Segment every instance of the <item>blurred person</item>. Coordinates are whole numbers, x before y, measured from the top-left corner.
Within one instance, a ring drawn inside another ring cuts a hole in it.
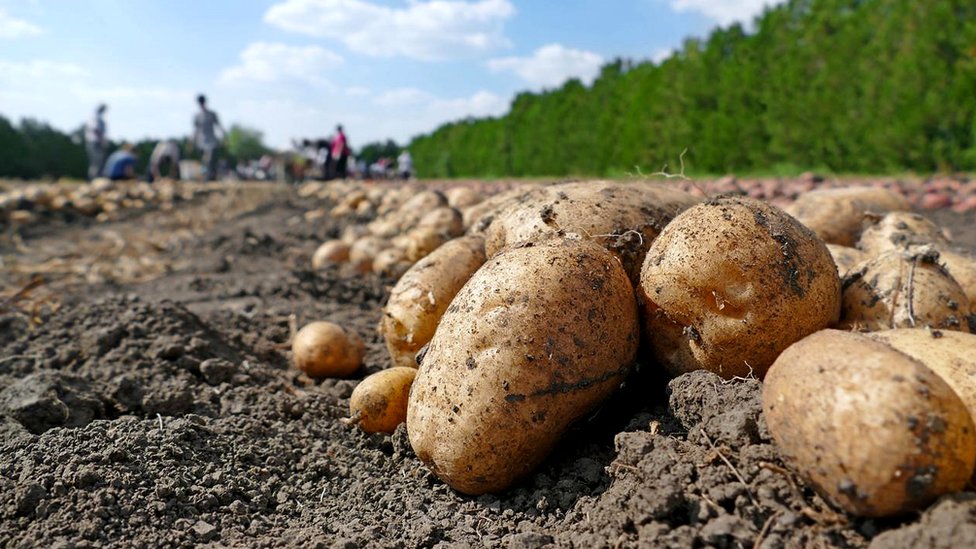
[[[333,158],[332,153],[332,139],[326,138],[317,140],[317,147],[314,161],[319,173],[318,180],[327,180],[329,177],[329,167],[331,166]]]
[[[346,136],[344,132],[341,124],[336,126],[336,134],[332,141],[331,153],[332,161],[335,167],[333,174],[335,178],[344,179],[347,175],[347,170],[348,160],[350,152]]]
[[[135,170],[136,156],[130,143],[124,143],[121,147],[110,155],[105,163],[102,175],[114,181],[131,179],[135,179]]]
[[[97,107],[91,119],[86,123],[84,133],[88,163],[88,179],[91,180],[99,176],[105,160],[105,154],[107,146],[106,127],[103,116],[108,106],[100,103]]]
[[[180,147],[177,141],[173,139],[169,139],[158,142],[151,153],[149,164],[149,175],[148,180],[151,182],[161,179],[164,169],[167,173],[168,177],[175,179],[179,178]]]
[[[397,168],[399,177],[404,180],[409,180],[413,174],[412,157],[408,150],[404,149],[397,158]]]
[[[202,161],[205,168],[205,181],[215,181],[217,177],[218,159],[217,150],[222,140],[226,138],[226,132],[222,126],[216,113],[208,109],[206,96],[202,94],[197,97],[197,102],[200,108],[193,121],[194,128],[193,141],[203,153]],[[220,139],[216,136],[219,129]]]

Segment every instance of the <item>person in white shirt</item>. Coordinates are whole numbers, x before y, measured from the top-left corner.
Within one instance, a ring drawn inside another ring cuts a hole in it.
[[[206,107],[206,97],[201,94],[196,98],[201,110],[195,116],[193,121],[194,129],[193,141],[199,149],[203,151],[203,162],[206,172],[206,181],[214,181],[217,177],[217,168],[218,160],[216,151],[220,143],[226,136],[226,132],[222,126],[216,113]],[[216,137],[219,129],[220,138]]]
[[[103,116],[108,107],[104,104],[100,104],[97,108],[91,119],[86,123],[84,134],[86,148],[86,152],[88,157],[88,179],[92,180],[100,175],[105,159],[105,155],[107,147],[106,128]]]
[[[398,173],[401,179],[408,180],[412,177],[413,174],[412,157],[408,150],[403,150],[397,158],[397,167]]]

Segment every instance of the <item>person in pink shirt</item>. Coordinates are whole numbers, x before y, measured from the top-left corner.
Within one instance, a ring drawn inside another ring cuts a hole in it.
[[[336,129],[336,134],[332,141],[331,157],[335,167],[333,174],[335,178],[345,179],[347,176],[348,159],[350,151],[348,146],[347,139],[344,133],[342,125],[338,125]]]

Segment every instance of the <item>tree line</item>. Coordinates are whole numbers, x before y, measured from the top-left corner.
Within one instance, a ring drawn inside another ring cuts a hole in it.
[[[455,121],[414,139],[409,145],[420,177],[449,177],[612,175],[660,170],[666,162],[675,170],[683,150],[690,174],[795,172],[810,169],[837,172],[882,172],[956,170],[976,169],[976,4],[970,0],[930,0],[922,3],[899,0],[791,0],[758,16],[750,32],[738,24],[715,30],[706,39],[688,39],[678,51],[661,63],[616,60],[604,66],[592,86],[571,79],[558,89],[517,95],[506,116]]]

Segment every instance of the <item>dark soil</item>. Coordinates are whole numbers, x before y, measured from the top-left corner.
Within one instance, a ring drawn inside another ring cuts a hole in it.
[[[392,281],[342,270],[308,271],[308,259],[320,240],[338,235],[343,226],[336,220],[306,222],[301,215],[315,206],[280,187],[245,209],[224,211],[219,223],[145,251],[144,259],[169,264],[163,274],[135,282],[113,275],[91,284],[64,275],[50,284],[62,307],[40,307],[38,326],[30,326],[22,313],[0,316],[0,547],[178,547],[196,545],[274,547],[632,547],[965,547],[976,541],[976,493],[961,493],[938,503],[921,516],[886,522],[852,519],[833,510],[789,471],[771,442],[761,411],[758,381],[727,382],[703,371],[663,382],[644,364],[609,404],[569,433],[537,474],[500,496],[466,497],[452,491],[426,470],[411,451],[403,426],[393,436],[367,435],[338,421],[348,414],[348,396],[362,376],[387,366],[389,359],[375,327]],[[367,344],[366,367],[352,379],[313,382],[288,366],[289,314],[300,324],[317,319],[333,320],[358,333]],[[65,227],[81,243],[108,229],[129,238],[163,227],[151,212],[107,226]],[[28,242],[22,256],[50,253],[66,235],[51,233]],[[956,235],[972,229],[973,216],[945,216]]]

